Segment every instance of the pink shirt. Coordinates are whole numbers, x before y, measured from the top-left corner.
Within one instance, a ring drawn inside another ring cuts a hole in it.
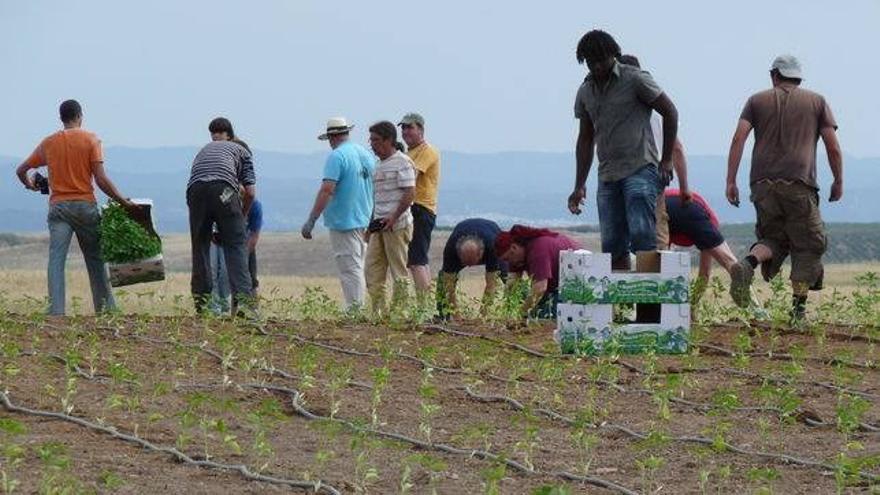
[[[526,271],[531,277],[533,281],[539,281],[548,280],[547,291],[553,291],[558,288],[559,266],[559,253],[564,250],[581,249],[580,243],[564,235],[560,234],[556,236],[543,236],[530,241],[526,248]]]

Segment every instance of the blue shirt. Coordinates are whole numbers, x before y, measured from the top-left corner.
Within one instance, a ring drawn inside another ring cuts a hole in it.
[[[331,230],[343,231],[366,228],[369,224],[373,208],[373,173],[376,163],[375,157],[362,146],[352,142],[346,141],[333,150],[328,157],[324,168],[323,179],[336,182],[334,194],[323,213],[325,226]]]
[[[251,205],[247,220],[247,229],[248,233],[258,233],[261,231],[263,224],[263,215],[261,202],[255,199]]]

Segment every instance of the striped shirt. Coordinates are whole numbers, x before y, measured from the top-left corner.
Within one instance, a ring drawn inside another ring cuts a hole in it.
[[[212,141],[203,147],[194,159],[191,170],[191,174],[187,189],[197,182],[223,181],[229,184],[237,190],[240,184],[246,186],[255,184],[256,180],[251,153],[237,143],[230,141]]]
[[[407,188],[415,188],[416,178],[414,165],[411,159],[401,152],[397,151],[388,158],[379,162],[373,174],[374,192],[374,211],[373,218],[388,218],[396,211]],[[401,215],[393,227],[394,230],[405,228],[411,224],[413,218],[408,207]]]

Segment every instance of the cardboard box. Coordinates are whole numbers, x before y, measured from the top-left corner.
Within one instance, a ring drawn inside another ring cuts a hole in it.
[[[613,324],[613,305],[581,305],[560,303],[557,312],[557,328],[553,335],[564,354],[580,354],[595,355],[616,353],[627,354],[637,354],[651,351],[662,354],[674,354],[685,353],[688,349],[690,324],[690,306],[686,304],[661,304],[659,322],[649,323]]]
[[[160,254],[154,257],[128,263],[107,263],[111,286],[116,287],[148,282],[165,280],[165,273],[163,255]]]
[[[144,259],[121,263],[107,263],[111,287],[118,287],[140,283],[165,280],[165,271],[163,255],[161,253],[156,256]],[[152,214],[153,201],[149,199],[131,199],[136,204],[141,205],[140,215],[131,217],[145,228],[150,235],[159,238]]]
[[[611,271],[611,254],[589,252],[585,250],[560,252],[560,278],[559,295],[561,301],[576,304],[654,303],[659,304],[685,304],[689,302],[689,292],[690,256],[688,252],[665,251],[638,253],[636,257],[636,272]]]

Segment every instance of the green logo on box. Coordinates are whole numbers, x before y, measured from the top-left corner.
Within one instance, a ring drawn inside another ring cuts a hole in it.
[[[659,304],[678,304],[689,303],[689,289],[688,282],[683,275],[670,279],[619,280],[613,281],[607,276],[600,279],[589,277],[585,279],[578,277],[570,277],[563,280],[560,289],[561,301],[578,304],[654,303]]]

